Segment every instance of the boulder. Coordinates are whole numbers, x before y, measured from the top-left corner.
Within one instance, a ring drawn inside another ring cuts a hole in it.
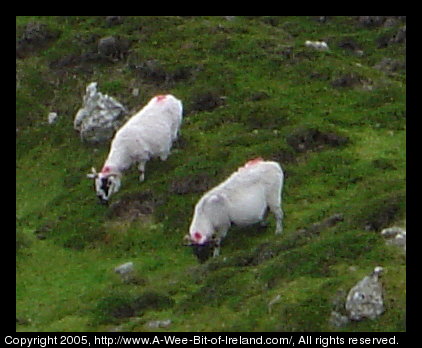
[[[74,129],[80,132],[81,140],[92,143],[100,143],[105,142],[112,138],[116,130],[120,127],[123,116],[127,114],[128,110],[120,103],[113,98],[107,95],[103,95],[101,92],[97,91],[97,82],[91,82],[86,89],[86,94],[83,99],[83,104],[82,108],[78,110],[74,120]]]
[[[347,296],[345,306],[349,319],[352,320],[359,321],[366,318],[375,319],[384,312],[383,291],[381,283],[379,281],[379,276],[383,269],[384,268],[377,266],[369,276],[366,276],[355,285],[349,292]]]

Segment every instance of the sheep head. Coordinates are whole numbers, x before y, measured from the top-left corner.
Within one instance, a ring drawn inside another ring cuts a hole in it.
[[[184,242],[183,246],[187,246],[192,247],[192,250],[194,254],[197,258],[200,263],[202,263],[209,259],[213,254],[216,243],[214,236],[209,240],[201,244],[194,240],[190,234],[188,234],[183,237]]]
[[[87,174],[87,178],[94,179],[96,194],[99,199],[101,204],[108,204],[110,198],[112,194],[118,192],[121,184],[121,174],[116,172],[111,171],[109,170],[105,172],[103,171],[99,173],[96,172],[95,168],[91,168],[92,173]]]

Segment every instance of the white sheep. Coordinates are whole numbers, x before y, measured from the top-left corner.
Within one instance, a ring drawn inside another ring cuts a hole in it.
[[[281,234],[283,213],[281,206],[281,196],[284,177],[282,169],[277,162],[265,161],[261,158],[257,158],[246,163],[223,182],[203,195],[195,207],[193,219],[190,226],[189,234],[185,236],[186,245],[197,247],[208,245],[214,247],[213,257],[218,256],[221,241],[225,236],[232,223],[241,226],[247,226],[263,220],[267,207],[276,217],[276,234]]]
[[[92,167],[92,174],[88,174],[87,177],[95,180],[95,188],[98,197],[102,203],[107,203],[113,193],[117,192],[120,187],[122,173],[130,167],[133,163],[138,162],[138,168],[140,172],[140,182],[144,180],[144,174],[146,162],[152,158],[157,157],[164,161],[168,158],[173,141],[177,138],[182,119],[182,102],[172,95],[158,95],[151,99],[148,104],[132,117],[117,131],[111,144],[109,155],[104,164],[100,174]]]

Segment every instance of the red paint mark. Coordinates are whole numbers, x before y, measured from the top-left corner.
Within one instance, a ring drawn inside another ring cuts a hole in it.
[[[246,167],[257,164],[258,163],[263,161],[265,160],[261,157],[257,157],[257,158],[250,160],[249,161],[245,163],[244,167]]]
[[[202,238],[202,237],[201,233],[197,232],[195,232],[193,236],[195,240],[199,242]]]
[[[156,97],[156,101],[159,102],[163,101],[166,97],[165,95],[159,95],[157,96]]]
[[[103,167],[102,171],[100,172],[105,174],[108,173],[111,171],[111,168],[108,166],[104,166],[106,167]]]

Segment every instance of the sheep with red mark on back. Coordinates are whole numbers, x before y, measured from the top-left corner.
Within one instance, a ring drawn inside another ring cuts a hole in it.
[[[282,224],[283,212],[281,208],[281,198],[284,176],[281,167],[277,162],[264,161],[261,157],[248,162],[231,175],[228,179],[204,194],[195,206],[194,215],[189,230],[189,234],[185,236],[186,245],[199,248],[210,245],[214,248],[213,253],[214,257],[219,255],[221,241],[226,235],[232,223],[241,226],[247,226],[262,221],[268,208],[276,217],[276,234],[280,234],[282,230]]]
[[[100,173],[93,168],[91,173],[86,176],[95,180],[95,185],[96,193],[101,203],[108,203],[111,195],[119,190],[121,182],[122,173],[130,167],[135,162],[139,163],[138,168],[140,172],[140,182],[144,180],[145,165],[150,158],[159,157],[162,161],[166,160],[169,154],[173,143],[177,138],[182,120],[182,115],[183,109],[181,101],[169,94],[170,95],[159,95],[152,98],[146,106],[133,116],[117,131],[111,144],[109,155],[106,160]]]

